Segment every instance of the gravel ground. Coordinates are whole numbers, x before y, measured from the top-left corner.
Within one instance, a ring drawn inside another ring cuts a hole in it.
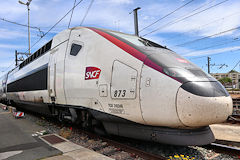
[[[46,118],[42,116],[31,114],[25,113],[25,118],[31,121],[33,121],[39,125],[45,128],[46,132],[46,133],[51,134],[53,133],[58,134],[66,138],[74,143],[75,143],[84,147],[95,151],[117,160],[143,160],[143,159],[129,153],[125,152],[120,149],[113,146],[109,146],[106,142],[104,142],[101,140],[97,140],[89,138],[89,136],[81,132],[78,128],[74,127],[71,127],[70,124],[62,124],[51,118]]]
[[[203,148],[205,147],[191,146],[187,147],[177,146],[165,145],[157,143],[150,142],[146,142],[138,141],[138,144],[135,140],[135,143],[128,140],[127,144],[129,145],[145,151],[149,152],[153,154],[157,154],[162,156],[174,159],[188,159],[207,160],[218,160],[222,159],[227,160],[239,160],[240,158],[240,157],[235,157],[228,155],[220,153],[216,153],[215,151],[209,149]]]
[[[101,140],[97,140],[89,138],[86,134],[82,133],[77,127],[71,127],[70,124],[62,124],[51,119],[42,117],[38,115],[37,117],[32,114],[26,114],[26,119],[34,121],[39,125],[44,127],[48,133],[54,133],[59,134],[64,137],[73,142],[82,146],[90,149],[118,160],[143,160],[135,155],[123,151],[119,148],[113,147],[115,146],[110,146],[105,142]],[[148,152],[166,157],[169,159],[187,159],[191,160],[195,159],[200,160],[235,160],[240,159],[239,157],[233,157],[225,154],[217,153],[215,151],[207,149],[203,147],[192,146],[188,147],[182,147],[176,146],[164,145],[157,143],[138,141],[132,139],[118,138],[112,137],[116,140],[121,141],[121,142],[145,151]],[[66,132],[68,134],[62,134]]]

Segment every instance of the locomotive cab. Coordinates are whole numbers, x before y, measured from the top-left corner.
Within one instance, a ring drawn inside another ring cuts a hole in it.
[[[147,125],[175,127],[186,128],[207,126],[211,124],[224,122],[232,112],[232,100],[228,93],[225,89],[218,81],[208,74],[205,73],[198,67],[169,49],[146,39],[131,35],[127,35],[114,32],[109,33],[112,34],[123,42],[136,49],[146,56],[143,61],[140,84],[140,101],[143,119]]]
[[[103,31],[109,35],[104,37],[129,54],[142,62],[140,76],[140,80],[137,86],[139,93],[137,91],[143,123],[139,121],[138,123],[144,125],[132,128],[123,124],[119,124],[121,129],[111,133],[130,137],[144,139],[150,139],[158,142],[177,145],[203,145],[208,144],[214,141],[214,135],[208,125],[225,121],[232,111],[232,101],[229,95],[222,85],[217,80],[205,73],[198,67],[169,49],[143,38],[132,35],[109,31]],[[119,42],[113,41],[112,37],[116,38]],[[112,131],[111,127],[106,127]]]
[[[224,122],[227,118],[232,112],[232,102],[231,98],[228,93],[222,85],[215,79],[209,75],[205,73],[199,68],[190,62],[184,59],[170,50],[165,49],[157,49],[153,48],[151,53],[153,53],[147,57],[162,68],[161,73],[152,73],[144,71],[150,69],[143,69],[144,77],[148,76],[149,77],[144,79],[156,79],[157,75],[161,77],[165,76],[164,81],[162,78],[148,83],[151,83],[151,86],[142,86],[142,90],[149,90],[149,87],[153,90],[159,87],[165,88],[158,92],[162,94],[156,93],[156,99],[152,94],[151,98],[156,100],[162,99],[162,101],[166,101],[166,105],[171,104],[172,105],[167,107],[172,107],[172,112],[176,111],[175,112],[175,118],[179,120],[180,124],[171,124],[174,125],[179,125],[179,127],[198,127],[207,126],[211,124]],[[156,83],[164,83],[164,86],[160,86]],[[147,115],[143,117],[151,118],[153,116]],[[168,117],[164,116],[158,118],[160,122],[163,117]],[[160,108],[165,106],[157,106],[154,108]],[[170,114],[167,116],[174,115],[174,113],[169,113]],[[150,49],[145,50],[146,52],[150,52]],[[157,116],[153,118],[157,119]],[[172,92],[168,91],[171,90]]]

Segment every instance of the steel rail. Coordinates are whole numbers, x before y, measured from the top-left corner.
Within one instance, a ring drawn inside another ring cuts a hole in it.
[[[238,156],[239,158],[240,154],[240,144],[239,142],[235,142],[222,140],[217,140],[209,145],[208,146],[213,149],[217,152],[224,153],[229,155]]]
[[[94,139],[101,139],[103,141],[108,143],[108,145],[113,146],[117,147],[115,148],[120,148],[122,150],[126,152],[131,153],[140,157],[147,160],[165,160],[168,158],[158,155],[157,155],[150,153],[144,151],[130,146],[116,141],[114,140],[109,139],[99,135],[83,130],[79,129],[79,131],[83,133],[88,135],[90,137]]]

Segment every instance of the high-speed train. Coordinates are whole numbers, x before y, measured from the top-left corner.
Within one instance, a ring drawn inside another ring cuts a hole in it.
[[[205,73],[195,65],[169,49],[151,41],[137,36],[109,30],[86,27],[78,27],[65,30],[58,34],[49,42],[29,57],[17,67],[2,77],[0,87],[0,96],[2,101],[8,102],[15,106],[20,107],[41,113],[48,114],[58,117],[59,121],[70,120],[73,122],[77,122],[84,127],[88,127],[100,133],[106,133],[110,135],[115,135],[156,142],[175,145],[203,145],[208,144],[215,140],[212,132],[209,126],[211,124],[224,122],[232,112],[232,100],[228,93],[218,81],[209,75]]]

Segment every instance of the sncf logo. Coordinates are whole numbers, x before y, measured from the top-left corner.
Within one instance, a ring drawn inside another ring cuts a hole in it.
[[[96,79],[98,79],[100,75],[101,69],[94,67],[87,67],[86,69],[85,76],[85,80]]]

